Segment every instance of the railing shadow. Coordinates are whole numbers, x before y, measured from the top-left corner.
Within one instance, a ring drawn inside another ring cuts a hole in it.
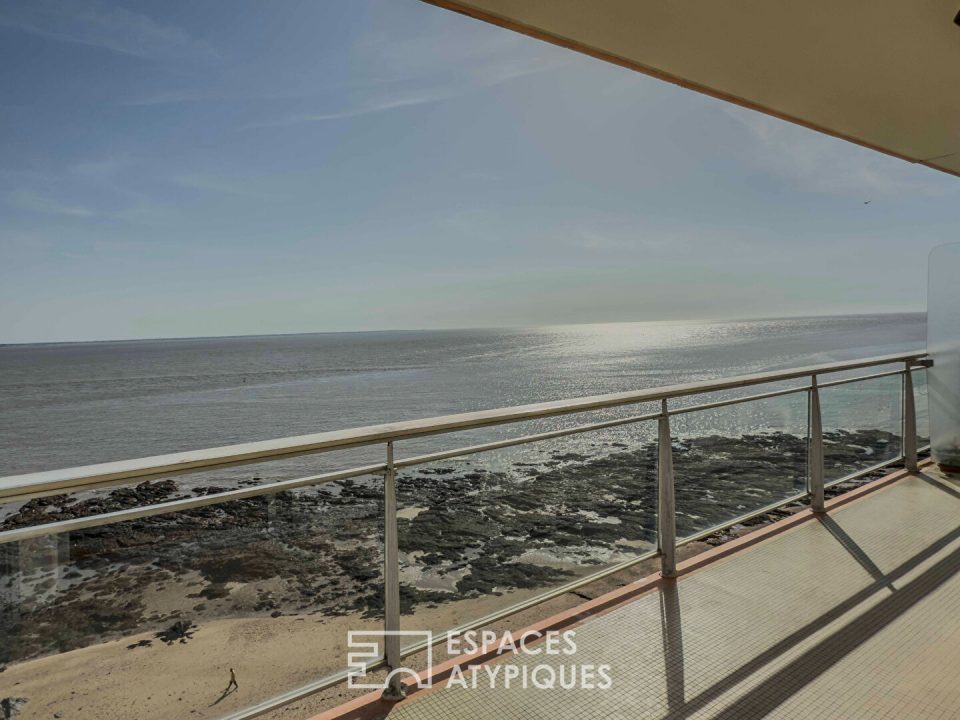
[[[728,720],[740,720],[744,717],[759,717],[777,707],[902,615],[931,592],[960,572],[960,549],[955,550],[902,587],[897,589],[893,584],[960,539],[960,527],[947,533],[888,573],[882,573],[859,546],[834,521],[823,525],[829,530],[840,531],[833,536],[875,577],[874,581],[736,668],[720,680],[679,706],[671,704],[664,717],[671,720],[688,717],[704,708],[737,685],[747,680],[763,668],[882,590],[891,589],[892,593],[846,625],[748,691],[712,717]]]
[[[869,556],[839,524],[829,515],[822,514],[815,517],[819,522],[838,542],[850,555],[874,580],[885,584],[892,592],[897,589],[883,572],[872,560]]]
[[[660,584],[659,600],[660,606],[661,631],[666,683],[668,709],[681,709],[685,702],[685,675],[680,600],[676,579],[664,579]]]
[[[771,712],[872,638],[957,574],[960,570],[960,548],[937,562],[893,594],[888,596],[775,672],[718,712],[713,718],[725,720],[741,720],[746,716],[761,717]]]

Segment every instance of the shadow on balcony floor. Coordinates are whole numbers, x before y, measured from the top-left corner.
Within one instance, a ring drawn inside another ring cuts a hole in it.
[[[649,593],[575,626],[575,655],[512,655],[499,658],[497,665],[520,665],[517,678],[506,688],[502,667],[492,688],[487,671],[479,669],[476,688],[454,685],[419,694],[389,711],[390,720],[462,720],[499,717],[603,719],[634,718],[871,718],[960,718],[960,532],[960,495],[954,482],[928,469],[787,530],[693,570],[674,581],[659,581]],[[573,676],[573,667],[609,665],[611,688],[540,689],[520,682],[524,667],[529,679],[540,664],[553,668],[537,672],[540,680]]]

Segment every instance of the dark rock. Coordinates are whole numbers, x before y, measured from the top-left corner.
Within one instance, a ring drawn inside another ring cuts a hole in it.
[[[0,700],[0,713],[2,713],[2,720],[12,720],[17,717],[22,709],[28,702],[28,698],[16,697],[7,697]]]
[[[170,627],[163,631],[156,633],[155,637],[169,645],[175,642],[185,643],[193,637],[195,624],[188,620],[176,620]]]
[[[145,616],[144,590],[181,581],[188,572],[200,573],[196,597],[211,601],[193,607],[207,616],[250,615],[251,608],[234,599],[226,585],[282,580],[276,595],[259,590],[254,613],[319,613],[330,617],[358,611],[370,616],[382,615],[382,481],[353,479],[318,487],[247,499],[73,532],[60,560],[68,583],[51,586],[44,604],[0,601],[0,664],[151,630],[164,642],[186,642],[192,623],[179,635],[168,626],[177,618]],[[448,590],[427,590],[401,584],[401,609],[405,613],[467,596],[552,585],[571,576],[571,571],[544,566],[530,559],[542,553],[585,568],[602,562],[613,553],[628,553],[621,540],[654,544],[656,537],[656,445],[610,443],[611,454],[588,457],[577,453],[556,453],[544,464],[517,463],[504,470],[490,470],[478,462],[407,470],[398,477],[399,506],[427,508],[414,518],[398,520],[401,552],[415,555],[417,566],[450,583]],[[806,466],[806,439],[780,432],[733,437],[711,436],[678,440],[674,445],[678,536],[696,533],[804,490]],[[174,481],[164,480],[118,489],[82,501],[60,495],[32,500],[0,523],[4,530],[165,501],[181,493]],[[879,430],[825,433],[826,453],[833,478],[873,464],[894,453],[900,438]],[[15,587],[23,572],[16,544],[0,546],[0,587]],[[731,539],[759,524],[794,513],[804,505],[795,504],[705,539],[708,545]],[[857,484],[844,483],[827,491],[828,496]],[[226,489],[212,485],[194,493],[201,495]],[[39,573],[29,582],[48,583]]]

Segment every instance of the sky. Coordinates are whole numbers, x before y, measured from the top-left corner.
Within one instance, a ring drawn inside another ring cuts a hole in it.
[[[413,0],[118,2],[110,0],[5,0],[0,6],[0,342],[21,342],[781,316],[924,310],[928,251],[955,239],[960,180]]]

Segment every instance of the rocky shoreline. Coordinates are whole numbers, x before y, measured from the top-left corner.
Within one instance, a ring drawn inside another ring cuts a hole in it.
[[[69,535],[0,545],[0,635],[10,640],[0,645],[0,666],[148,631],[155,633],[153,643],[188,642],[196,626],[217,618],[292,615],[379,617],[382,613],[382,479],[360,478],[74,532]],[[402,611],[409,614],[419,607],[518,589],[547,587],[654,548],[656,537],[656,445],[611,444],[593,456],[556,452],[543,464],[514,463],[508,470],[484,469],[482,455],[428,466],[398,476]],[[735,437],[712,436],[681,440],[674,445],[678,536],[690,535],[802,491],[806,474],[806,439],[781,432]],[[170,479],[117,489],[83,500],[62,496],[34,499],[0,522],[1,531],[225,490],[215,485],[186,491]],[[900,438],[880,429],[825,433],[828,477],[837,477],[895,454]],[[145,641],[129,646],[133,653]]]

